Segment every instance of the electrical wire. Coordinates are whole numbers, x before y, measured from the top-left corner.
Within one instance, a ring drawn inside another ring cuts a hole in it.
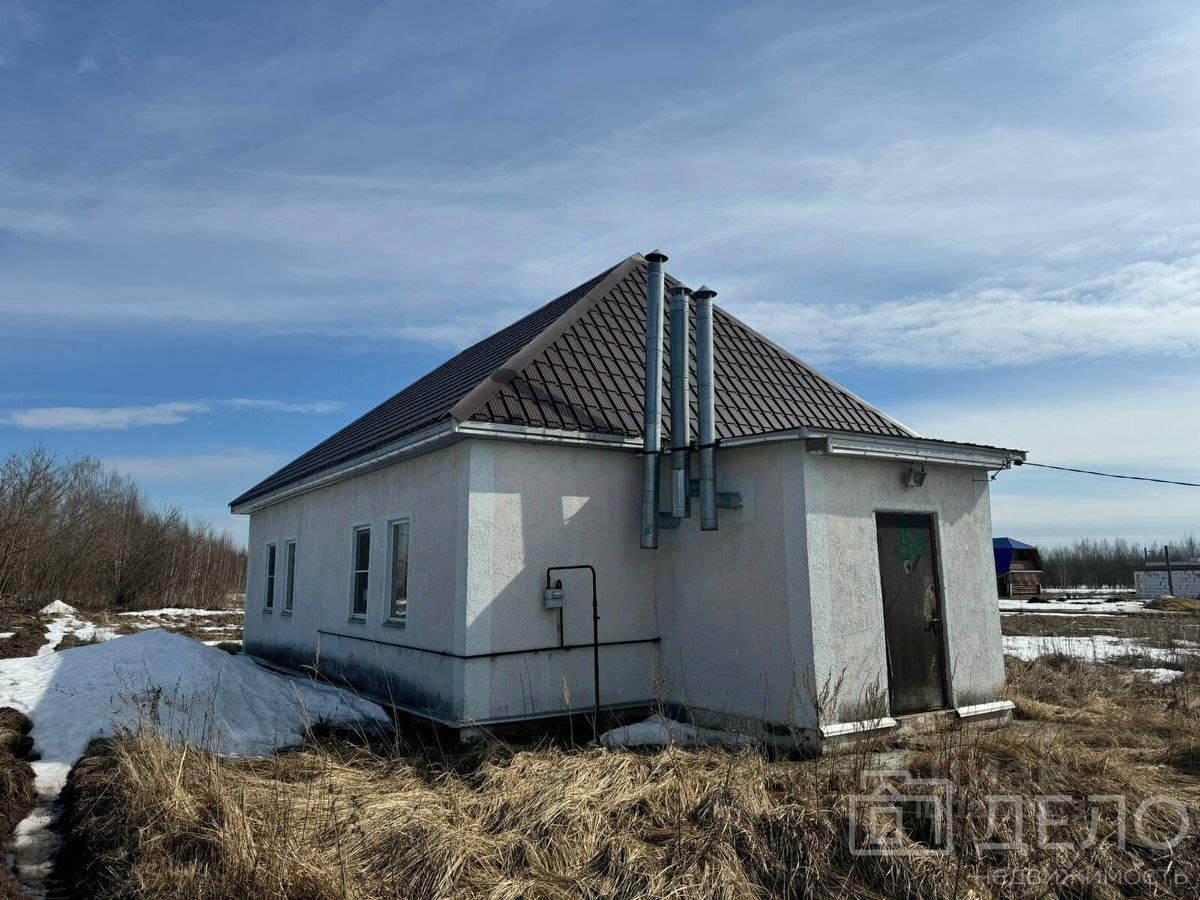
[[[1031,462],[1025,461],[1016,464],[1022,466],[1031,466],[1062,471],[1126,480],[1132,480],[1180,486],[1200,487],[1200,483],[1196,483],[1143,476],[1117,474]]]

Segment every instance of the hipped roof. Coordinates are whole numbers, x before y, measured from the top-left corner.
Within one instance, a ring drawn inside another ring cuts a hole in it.
[[[241,505],[363,456],[444,421],[483,422],[619,437],[642,437],[646,259],[637,253],[569,291],[534,312],[456,355],[239,496],[231,505]],[[714,360],[717,433],[719,441],[807,427],[887,437],[913,437],[917,435],[715,305],[714,310]],[[669,341],[664,320],[663,422],[665,435],[669,412]],[[696,365],[693,314],[690,368],[694,424]]]

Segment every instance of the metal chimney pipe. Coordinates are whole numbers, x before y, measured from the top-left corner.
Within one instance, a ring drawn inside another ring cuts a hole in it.
[[[717,293],[704,285],[692,294],[696,304],[698,377],[698,439],[700,451],[700,467],[699,490],[701,513],[701,531],[718,531],[715,459],[715,399],[713,331],[713,308],[712,301]]]
[[[641,549],[654,549],[658,548],[658,523],[659,455],[661,448],[662,367],[664,274],[662,266],[668,257],[656,249],[647,255],[646,312],[646,343],[644,389],[644,421]]]
[[[670,378],[671,394],[670,398],[671,426],[670,436],[672,471],[672,516],[678,520],[691,515],[690,487],[690,388],[689,379],[690,357],[689,309],[691,290],[681,284],[672,289],[670,299]]]

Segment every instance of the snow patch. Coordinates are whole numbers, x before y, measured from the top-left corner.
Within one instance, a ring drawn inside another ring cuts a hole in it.
[[[78,613],[75,608],[59,600],[55,600],[48,604],[39,611],[39,615],[48,616],[67,615],[74,616]]]
[[[41,616],[53,616],[45,631],[45,642],[37,651],[37,656],[46,656],[54,653],[54,648],[70,633],[84,641],[107,641],[119,636],[118,632],[80,619],[74,608],[60,601],[55,601],[42,609]]]
[[[49,829],[57,817],[57,803],[68,774],[93,739],[115,735],[120,729],[146,724],[170,739],[234,756],[261,756],[302,741],[306,726],[319,721],[387,723],[387,717],[379,706],[327,686],[266,671],[250,660],[162,630],[152,630],[94,645],[0,661],[0,707],[11,706],[26,714],[33,723],[31,736],[40,759],[32,763],[37,797],[35,809],[14,831],[13,856],[20,878],[33,895],[42,897],[57,839]],[[55,621],[54,626],[76,619],[68,614]]]
[[[227,609],[221,610],[194,608],[161,608],[148,610],[128,611],[119,614],[123,616],[140,617],[179,617],[242,615],[243,609]]]
[[[1182,653],[1195,650],[1195,643],[1180,641],[1178,649],[1169,649],[1146,647],[1133,639],[1108,635],[1099,634],[1087,636],[1003,636],[1004,653],[1030,662],[1040,656],[1056,653],[1097,661],[1104,661],[1128,655],[1143,655],[1156,661],[1173,661],[1178,659]]]
[[[1164,668],[1138,668],[1133,671],[1149,675],[1152,681],[1157,684],[1169,683],[1180,677],[1183,673],[1177,670]]]
[[[0,632],[0,639],[8,639],[14,637],[16,633],[14,632]]]
[[[683,723],[655,714],[641,722],[617,728],[604,733],[598,738],[601,744],[611,747],[676,746],[706,746],[713,745],[736,746],[748,746],[756,743],[750,736],[703,728]]]
[[[998,600],[1000,610],[1007,613],[1014,612],[1029,614],[1061,614],[1066,613],[1105,614],[1139,612],[1144,608],[1145,602],[1131,599],[1114,600],[1101,598],[1077,598],[1030,603],[1026,601],[1002,598]]]

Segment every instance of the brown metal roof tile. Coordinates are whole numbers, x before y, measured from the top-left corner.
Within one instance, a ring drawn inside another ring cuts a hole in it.
[[[236,506],[348,461],[450,418],[628,436],[640,436],[643,392],[645,259],[635,255],[454,357],[237,498]],[[719,439],[788,430],[808,426],[887,436],[914,436],[909,431],[717,307],[714,311],[714,347]],[[692,316],[693,348],[689,361],[693,411],[695,407],[696,364]],[[663,415],[666,424],[670,392],[668,372],[664,368]],[[493,375],[506,367],[515,371],[495,381]],[[664,357],[668,356],[667,324],[664,317]]]

